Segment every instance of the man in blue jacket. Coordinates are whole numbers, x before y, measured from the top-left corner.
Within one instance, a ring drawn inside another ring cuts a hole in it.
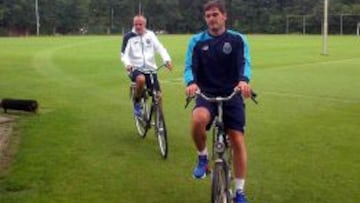
[[[242,96],[240,94],[224,104],[224,115],[223,119],[226,132],[229,136],[233,150],[235,183],[235,194],[234,201],[238,203],[242,203],[247,202],[244,193],[244,187],[247,164],[247,154],[244,137],[245,117],[245,113],[243,97],[247,98],[251,96],[251,88],[249,84],[251,73],[250,55],[247,41],[244,35],[237,32],[226,29],[226,24],[227,16],[225,6],[222,1],[209,1],[204,5],[205,19],[208,29],[192,37],[189,43],[187,52],[184,76],[186,85],[186,94],[189,96],[194,96],[196,91],[200,89],[203,93],[213,96],[226,96],[232,93],[235,87],[241,90]],[[208,152],[206,146],[206,130],[208,130],[217,110],[216,105],[198,97],[192,115],[192,134],[198,153],[198,161],[193,173],[194,177],[200,179],[205,178],[209,171],[208,166]]]

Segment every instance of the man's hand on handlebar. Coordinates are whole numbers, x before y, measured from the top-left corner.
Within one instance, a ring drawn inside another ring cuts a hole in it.
[[[194,82],[193,84],[191,84],[186,88],[186,92],[185,92],[187,97],[194,97],[196,93],[197,90],[198,92],[199,88]]]
[[[166,68],[168,68],[168,70],[172,71],[173,67],[172,63],[170,62],[172,61],[166,61],[165,64]]]
[[[133,67],[132,65],[131,65],[127,65],[126,67],[126,71],[130,73],[131,71],[132,73]]]
[[[252,97],[252,92],[251,87],[248,83],[244,81],[240,81],[236,87],[239,91],[240,89],[241,94],[246,98],[248,98]]]

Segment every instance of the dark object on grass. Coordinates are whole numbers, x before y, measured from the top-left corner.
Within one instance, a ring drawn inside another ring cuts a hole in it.
[[[5,113],[10,109],[11,110],[19,110],[31,112],[36,112],[38,108],[38,102],[35,100],[14,99],[12,99],[6,98],[1,100],[0,101],[0,107],[2,107],[3,108]]]

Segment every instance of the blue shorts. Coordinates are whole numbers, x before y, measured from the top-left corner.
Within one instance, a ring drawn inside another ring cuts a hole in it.
[[[150,74],[146,74],[141,72],[142,71],[137,70],[133,70],[135,71],[131,72],[129,76],[132,81],[135,82],[137,77],[140,75],[144,75],[145,76],[145,80],[147,89],[151,89],[152,88]],[[157,74],[154,74],[154,79],[153,77],[154,81],[154,88],[155,90],[160,92],[161,91],[159,81],[158,82]]]
[[[223,103],[223,119],[225,131],[229,129],[239,131],[243,133],[244,135],[245,125],[245,105],[243,99],[241,95],[237,95],[230,100]],[[212,103],[200,97],[197,97],[196,102],[194,109],[195,109],[199,107],[204,107],[210,112],[211,118],[210,122],[208,124],[206,129],[209,130],[218,111],[216,103]]]

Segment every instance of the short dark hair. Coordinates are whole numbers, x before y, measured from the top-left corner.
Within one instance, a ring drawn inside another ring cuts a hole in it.
[[[225,13],[227,12],[226,9],[225,2],[222,0],[211,0],[206,3],[205,4],[203,8],[204,12],[205,12],[213,8],[218,8],[221,13]]]

